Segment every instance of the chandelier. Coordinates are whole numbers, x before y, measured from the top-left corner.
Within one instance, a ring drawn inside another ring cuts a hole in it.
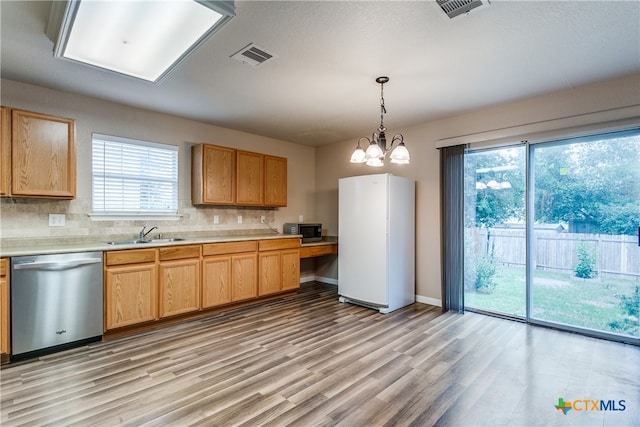
[[[409,153],[404,143],[402,134],[397,134],[393,136],[391,143],[388,148],[385,132],[386,128],[384,127],[383,118],[386,111],[384,101],[383,88],[385,83],[389,82],[389,77],[383,76],[376,78],[381,87],[380,110],[381,109],[379,129],[372,134],[372,138],[362,137],[359,140],[350,160],[351,163],[364,163],[369,166],[375,167],[379,167],[383,166],[386,155],[390,152],[390,159],[391,163],[402,164],[410,164],[410,158]],[[360,142],[365,139],[368,143],[366,151],[361,147]]]

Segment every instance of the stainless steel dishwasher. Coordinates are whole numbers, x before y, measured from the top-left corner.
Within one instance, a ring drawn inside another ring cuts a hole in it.
[[[101,339],[103,331],[103,287],[102,252],[86,252],[61,254],[15,257],[11,258],[11,344],[12,356],[29,357]]]

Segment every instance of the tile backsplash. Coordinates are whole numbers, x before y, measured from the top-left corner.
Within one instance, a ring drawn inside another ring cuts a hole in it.
[[[88,214],[91,210],[90,202],[84,202],[78,199],[62,201],[57,200],[4,198],[0,200],[0,238],[6,243],[15,239],[47,239],[59,237],[87,240],[136,237],[145,224],[149,227],[159,227],[151,233],[154,237],[159,233],[170,236],[179,234],[190,237],[247,234],[261,234],[273,232],[276,209],[244,207],[195,207],[188,201],[180,202],[179,218],[175,219],[128,219],[100,220],[92,219]],[[49,214],[65,214],[65,226],[49,227]],[[242,215],[242,224],[238,223],[238,215]],[[218,216],[218,223],[214,225],[214,216]],[[266,224],[260,220],[264,215]]]

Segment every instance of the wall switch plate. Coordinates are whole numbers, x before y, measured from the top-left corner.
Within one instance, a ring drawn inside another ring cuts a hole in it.
[[[298,222],[302,223],[304,220],[304,219],[303,215],[299,215],[298,220]]]
[[[65,214],[49,214],[49,226],[52,227],[60,227],[65,226],[66,218],[65,219]]]
[[[261,221],[261,223],[265,224],[266,222],[266,217],[265,215],[261,215],[260,219]]]
[[[214,215],[213,218],[213,223],[215,224],[219,224],[219,217],[218,215]]]
[[[242,224],[243,221],[242,216],[243,215],[239,215],[238,214],[237,219],[238,224]]]

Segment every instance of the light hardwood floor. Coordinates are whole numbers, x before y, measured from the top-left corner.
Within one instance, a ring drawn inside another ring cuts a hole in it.
[[[439,308],[418,303],[383,316],[372,310],[338,302],[335,286],[314,283],[304,285],[297,294],[252,307],[245,307],[210,317],[90,345],[1,368],[1,426],[44,425],[113,426],[117,425],[292,426],[338,425],[342,426],[515,425],[637,425],[640,421],[640,348],[576,335],[471,313],[441,313]],[[566,400],[625,400],[626,411],[569,411],[566,415],[554,408],[560,397]]]

